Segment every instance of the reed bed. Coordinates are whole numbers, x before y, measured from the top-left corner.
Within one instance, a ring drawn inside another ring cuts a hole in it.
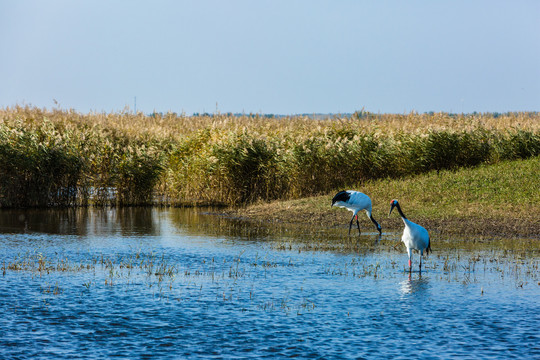
[[[204,204],[241,205],[263,200],[290,199],[326,193],[339,188],[355,186],[372,179],[391,178],[515,159],[521,159],[540,155],[540,113],[477,114],[457,115],[444,113],[395,115],[358,112],[350,116],[340,116],[319,120],[304,116],[276,117],[257,115],[237,115],[223,114],[188,116],[182,114],[102,113],[81,114],[72,110],[50,110],[19,106],[0,110],[0,207],[31,207],[95,205]]]

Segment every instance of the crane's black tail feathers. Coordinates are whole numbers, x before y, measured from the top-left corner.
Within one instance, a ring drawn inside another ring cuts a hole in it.
[[[432,252],[431,247],[431,242],[429,238],[428,239],[428,245],[426,249],[426,255],[429,255],[430,252]]]

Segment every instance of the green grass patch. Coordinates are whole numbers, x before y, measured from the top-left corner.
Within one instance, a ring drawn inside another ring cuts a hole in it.
[[[454,236],[458,235],[475,236],[479,239],[486,238],[525,238],[540,239],[540,156],[525,160],[506,161],[495,164],[455,170],[435,171],[423,174],[396,179],[371,180],[350,188],[364,192],[372,198],[374,217],[383,225],[383,231],[399,231],[403,226],[400,218],[396,215],[388,216],[391,200],[395,198],[399,200],[408,218],[424,226],[436,237]],[[338,189],[324,195],[295,200],[260,203],[230,212],[237,216],[267,221],[289,223],[309,224],[327,227],[343,227],[345,235],[351,213],[342,209],[330,208],[332,197]],[[371,222],[361,214],[361,226],[364,232],[373,231]]]

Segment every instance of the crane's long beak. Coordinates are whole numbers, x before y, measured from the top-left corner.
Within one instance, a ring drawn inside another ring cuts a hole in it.
[[[395,206],[396,205],[392,204],[391,207],[389,214],[390,217],[392,211]]]

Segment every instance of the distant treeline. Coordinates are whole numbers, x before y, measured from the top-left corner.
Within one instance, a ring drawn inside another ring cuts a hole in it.
[[[307,116],[275,117],[219,114],[187,117],[174,114],[91,113],[81,114],[71,110],[48,110],[28,107],[0,108],[0,207],[36,207],[97,205],[201,204],[241,205],[261,200],[298,198],[356,186],[369,179],[406,176],[424,172],[458,168],[540,155],[540,117],[538,113],[475,114],[460,115],[439,113],[393,115],[358,112],[350,116],[316,120]]]

